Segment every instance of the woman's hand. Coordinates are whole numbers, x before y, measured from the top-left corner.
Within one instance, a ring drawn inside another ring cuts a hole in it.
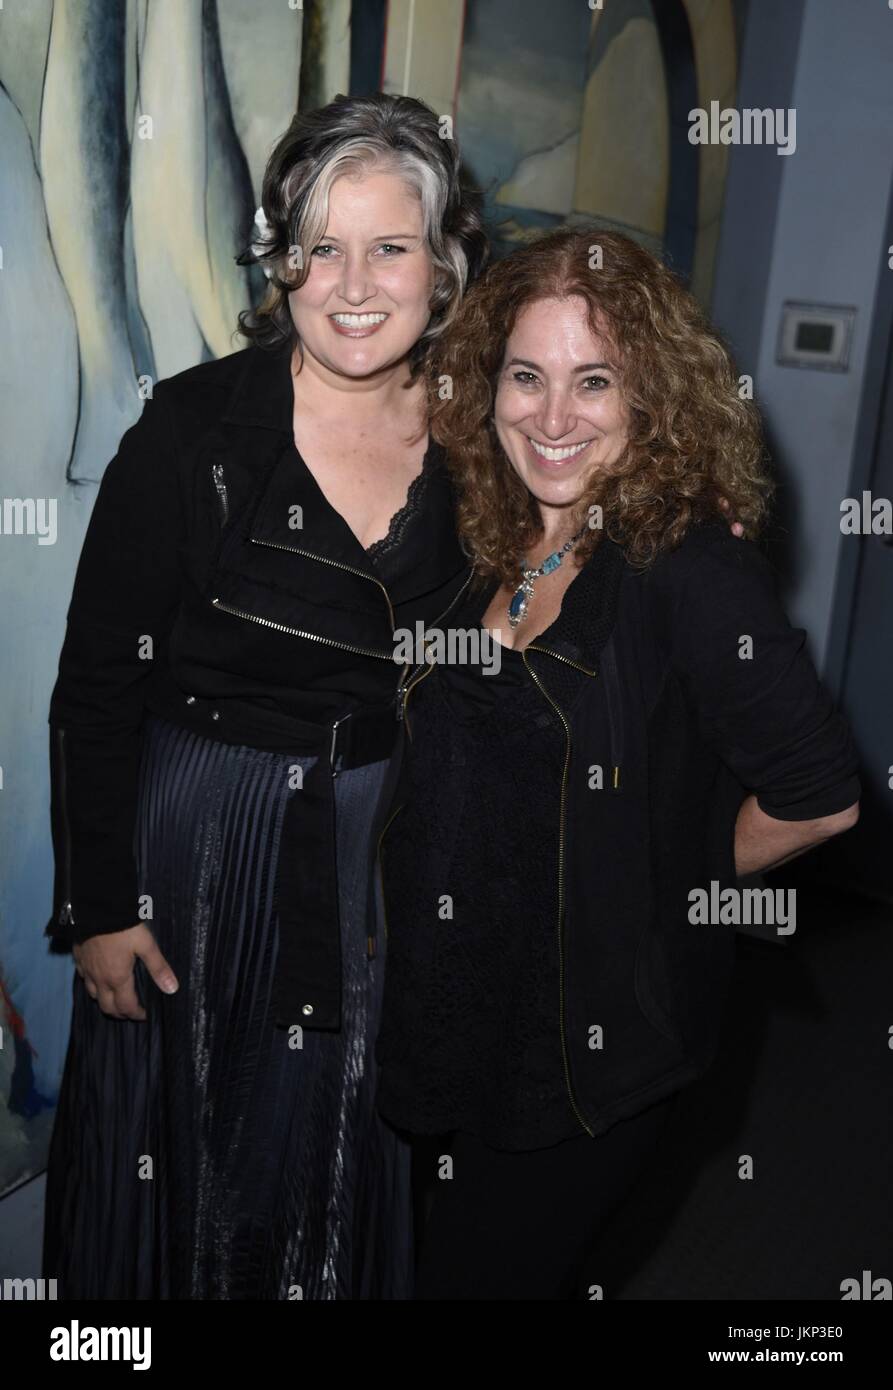
[[[173,971],[159,949],[151,931],[143,922],[123,931],[93,936],[73,947],[74,962],[90,996],[98,1002],[101,1010],[113,1018],[141,1020],[147,1016],[138,999],[133,976],[134,958],[139,956],[157,987],[171,995],[180,987]]]
[[[860,805],[858,801],[841,812],[820,818],[800,821],[787,821],[769,816],[759,807],[756,795],[751,794],[742,803],[736,820],[734,846],[736,874],[740,876],[775,868],[855,826],[859,818]]]
[[[730,528],[732,532],[736,537],[741,538],[744,536],[744,529],[742,524],[737,521],[730,522]],[[730,515],[730,503],[728,499],[722,496],[718,499],[720,508],[727,517]]]

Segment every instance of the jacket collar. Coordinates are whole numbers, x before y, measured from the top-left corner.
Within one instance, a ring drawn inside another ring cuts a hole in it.
[[[251,523],[251,537],[259,542],[292,548],[357,569],[377,580],[376,566],[339,512],[331,506],[294,444],[293,429],[294,400],[291,376],[291,343],[271,350],[251,346],[221,421],[226,425],[264,429],[280,436],[278,441],[268,435],[274,463]],[[468,566],[456,534],[454,495],[442,447],[431,440],[423,467],[427,475],[418,515],[410,523],[401,541],[399,574],[386,585],[392,603],[403,603],[439,588]],[[295,504],[301,508],[302,527],[298,530],[291,528]],[[244,441],[250,452],[256,446]]]
[[[603,649],[610,637],[615,621],[621,581],[627,567],[623,550],[605,535],[565,593],[558,619],[544,635],[544,640],[534,639],[534,645],[576,662],[590,669],[597,669]]]
[[[291,374],[292,343],[288,342],[272,349],[262,349],[253,345],[244,354],[244,365],[235,385],[230,401],[222,417],[223,423],[282,432],[290,436],[293,432],[293,413],[294,403]]]

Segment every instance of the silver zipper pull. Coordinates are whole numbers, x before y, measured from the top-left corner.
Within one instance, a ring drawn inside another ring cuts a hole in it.
[[[228,519],[228,498],[225,480],[223,464],[216,461],[212,466],[212,474],[214,485],[218,495],[221,511],[222,524],[225,525]]]

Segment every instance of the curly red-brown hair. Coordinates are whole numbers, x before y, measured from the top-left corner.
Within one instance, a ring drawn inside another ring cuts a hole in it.
[[[466,296],[427,371],[432,434],[446,449],[458,496],[458,527],[478,573],[511,584],[517,582],[523,557],[543,531],[536,503],[503,453],[493,422],[493,404],[507,342],[520,309],[534,301],[579,295],[587,302],[590,329],[611,344],[621,395],[630,412],[629,441],[619,461],[608,470],[594,470],[573,512],[582,523],[597,505],[603,509],[603,528],[589,530],[577,549],[581,564],[605,534],[622,546],[631,564],[644,569],[664,550],[675,548],[693,522],[717,516],[722,497],[748,537],[754,540],[765,524],[774,485],[768,472],[758,412],[752,401],[743,397],[732,358],[691,295],[661,261],[623,233],[590,227],[549,231],[492,266]]]

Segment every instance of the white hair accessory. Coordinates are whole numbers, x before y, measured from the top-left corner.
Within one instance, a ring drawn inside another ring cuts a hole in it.
[[[255,211],[254,224],[260,235],[251,242],[251,251],[258,260],[267,279],[272,278],[273,270],[261,258],[266,252],[273,239],[270,233],[269,223],[262,206]]]

